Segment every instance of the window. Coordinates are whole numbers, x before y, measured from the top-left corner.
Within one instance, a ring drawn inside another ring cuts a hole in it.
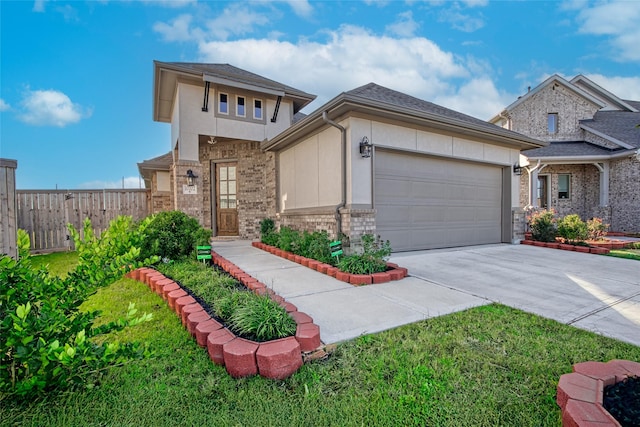
[[[556,113],[549,113],[547,118],[548,130],[549,133],[557,133],[558,131],[558,114]]]
[[[243,117],[246,115],[245,108],[245,97],[238,96],[237,99],[236,111],[236,115],[239,116]]]
[[[261,120],[262,120],[263,116],[262,105],[262,100],[256,99],[254,99],[254,111],[253,116],[254,114],[254,119]]]
[[[228,95],[224,93],[220,93],[219,95],[218,112],[222,114],[228,114]]]
[[[558,199],[570,199],[570,174],[558,174]]]
[[[537,206],[541,208],[548,209],[548,175],[542,175],[538,176],[537,189],[536,187]]]

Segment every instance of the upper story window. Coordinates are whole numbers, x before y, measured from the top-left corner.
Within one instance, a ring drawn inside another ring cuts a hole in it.
[[[236,115],[239,116],[244,117],[246,116],[246,112],[245,97],[239,96],[237,96],[236,101],[237,99],[236,108]]]
[[[556,113],[549,113],[547,117],[548,132],[551,133],[557,133],[558,131],[558,114]]]
[[[222,114],[227,114],[229,113],[228,106],[228,95],[225,93],[219,93],[218,102],[218,112]]]
[[[253,117],[258,120],[262,120],[263,116],[263,105],[262,100],[256,99],[254,99]]]
[[[558,199],[570,199],[570,180],[571,174],[558,174]]]

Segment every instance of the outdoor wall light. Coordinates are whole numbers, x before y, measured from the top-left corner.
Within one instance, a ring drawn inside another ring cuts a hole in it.
[[[193,172],[191,169],[188,169],[186,174],[188,187],[189,186],[194,186],[195,184],[195,180],[197,177]]]
[[[367,158],[371,157],[372,147],[367,137],[365,135],[361,140],[359,146],[359,150],[362,158]]]
[[[521,175],[522,173],[522,166],[520,166],[517,162],[513,167],[513,173],[516,175]]]

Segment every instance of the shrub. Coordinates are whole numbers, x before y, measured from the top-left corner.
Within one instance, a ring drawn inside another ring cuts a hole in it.
[[[156,255],[164,259],[176,260],[194,255],[197,245],[209,245],[212,232],[201,227],[197,220],[180,211],[168,211],[166,212],[161,212],[156,215],[152,216],[144,237],[141,247],[143,257],[148,257]]]
[[[275,229],[275,224],[273,220],[269,218],[265,218],[260,222],[261,242],[271,246],[276,246],[279,238],[277,231]]]
[[[306,243],[305,253],[301,255],[328,264],[333,265],[336,263],[335,258],[331,256],[330,241],[327,231],[318,231],[311,233],[306,233],[303,239]]]
[[[548,210],[543,210],[533,211],[528,215],[527,220],[529,227],[531,231],[533,240],[547,242],[551,242],[555,241],[556,233],[556,223],[555,212],[552,208]]]
[[[140,265],[138,248],[132,245],[140,236],[144,223],[138,228],[132,227],[131,217],[118,217],[98,239],[93,235],[90,220],[84,221],[84,240],[73,227],[69,227],[79,254],[77,267],[63,278],[50,275],[46,270],[33,267],[28,251],[29,242],[25,235],[20,236],[20,260],[16,261],[5,256],[0,257],[0,393],[29,397],[57,388],[92,385],[95,375],[110,366],[149,354],[141,344],[95,343],[91,338],[151,319],[151,315],[136,316],[136,308],[130,304],[126,318],[98,327],[92,325],[100,312],[81,313],[78,308],[98,287],[106,285],[123,275],[125,271]]]
[[[280,229],[277,247],[285,251],[290,252],[296,253],[296,252],[300,246],[301,234],[297,231],[290,228],[290,227],[285,226]]]
[[[589,240],[597,241],[598,240],[602,240],[608,231],[609,225],[603,223],[602,219],[595,217],[586,222],[588,232],[588,236]]]
[[[370,274],[378,272],[382,272],[386,270],[386,259],[390,256],[391,252],[390,242],[381,240],[379,236],[377,238],[370,234],[366,234],[362,236],[363,252],[360,254],[355,254],[344,257],[337,263],[340,270],[353,274]]]
[[[587,239],[588,235],[587,225],[581,219],[578,214],[570,214],[558,221],[557,231],[559,236],[563,238],[570,243],[582,242]]]

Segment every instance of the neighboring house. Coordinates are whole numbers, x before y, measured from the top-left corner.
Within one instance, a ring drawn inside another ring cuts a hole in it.
[[[610,230],[640,232],[640,127],[640,102],[625,100],[599,86],[581,74],[569,81],[557,75],[553,75],[521,97],[490,121],[500,126],[550,143],[547,147],[523,151],[527,160],[521,180],[520,205],[526,207],[555,208],[560,215],[576,213],[586,220],[597,216],[610,224]]]
[[[155,62],[154,119],[172,123],[172,159],[169,169],[171,206],[197,218],[217,236],[259,237],[259,222],[266,217],[274,218],[279,224],[307,230],[327,230],[331,236],[345,235],[355,241],[364,233],[375,233],[390,241],[394,250],[421,249],[516,241],[521,235],[522,210],[519,206],[519,177],[513,171],[521,150],[542,147],[545,143],[474,118],[372,83],[340,94],[306,117],[300,117],[299,110],[313,100],[314,96],[228,65],[165,63]],[[153,187],[153,173],[166,172],[166,167],[153,166],[157,158],[139,164],[147,186]],[[189,183],[188,170],[194,176]]]

